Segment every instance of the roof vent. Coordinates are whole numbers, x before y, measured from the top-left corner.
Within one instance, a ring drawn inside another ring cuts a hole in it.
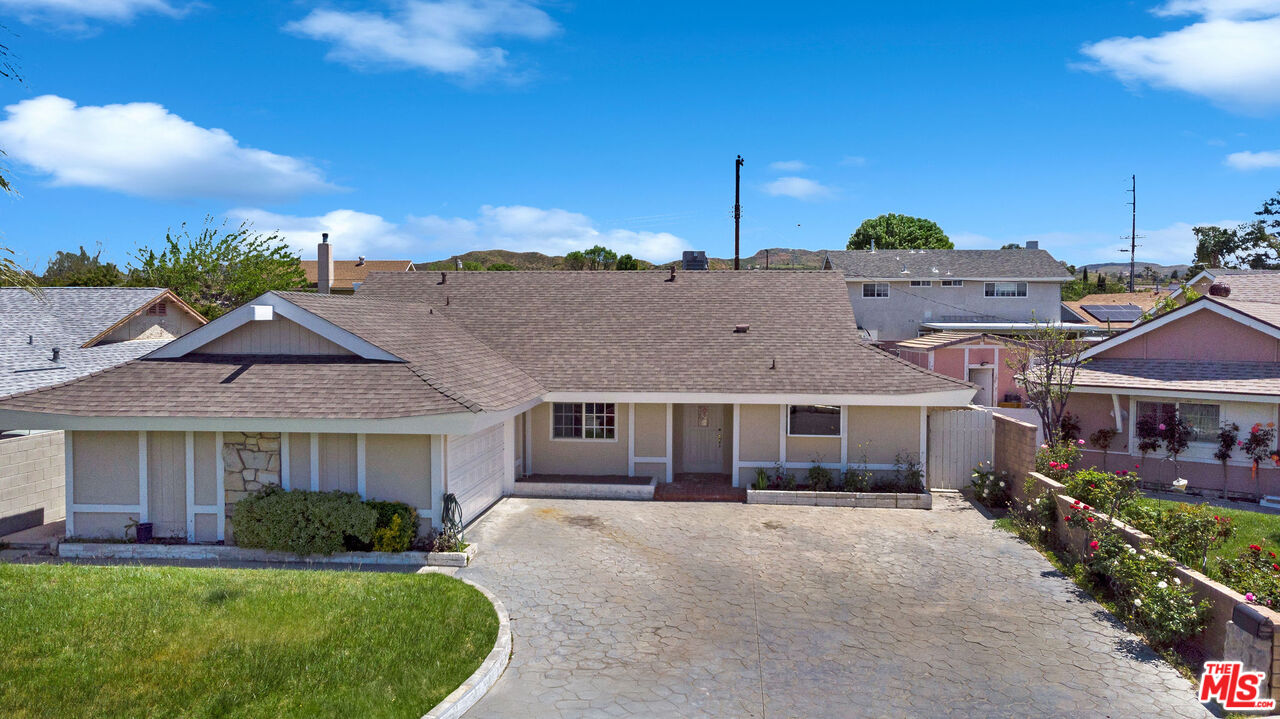
[[[737,324],[734,328],[734,333],[744,334],[749,331],[750,325],[748,324]]]
[[[771,363],[770,370],[775,370],[777,369],[777,365],[776,358],[773,358]]]
[[[674,282],[676,278],[676,269],[674,265],[670,269],[670,276],[663,282]]]
[[[441,274],[441,278],[439,283],[437,284],[442,285],[446,284],[447,280],[447,272],[442,271]]]
[[[33,345],[34,343],[34,339],[33,335],[29,335],[28,343],[29,345]]]
[[[53,346],[51,354],[51,361],[55,363],[59,361],[60,357],[60,348]]]
[[[364,265],[366,260],[365,256],[359,256],[355,266],[359,267]]]
[[[1231,293],[1231,289],[1228,284],[1221,282],[1215,282],[1209,286],[1209,295],[1216,297],[1229,297]]]
[[[1038,240],[1028,240],[1025,244],[1025,248],[1028,249],[1035,250],[1039,249],[1039,245]]]

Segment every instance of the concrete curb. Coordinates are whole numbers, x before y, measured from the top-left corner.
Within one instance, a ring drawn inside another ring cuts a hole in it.
[[[919,509],[928,510],[932,508],[932,496],[929,492],[919,493],[817,492],[805,490],[763,490],[747,489],[747,504],[793,505],[831,507]]]
[[[470,543],[463,552],[344,552],[331,555],[309,555],[301,556],[285,551],[255,549],[224,545],[186,545],[60,542],[55,555],[68,558],[109,559],[206,560],[237,562],[271,562],[400,566],[432,566],[465,567],[476,554],[477,546]]]
[[[508,666],[512,651],[512,640],[509,615],[503,603],[494,595],[484,587],[467,579],[455,577],[480,591],[493,605],[499,620],[498,635],[494,646],[477,670],[461,685],[420,719],[457,719],[478,702],[497,681]]]

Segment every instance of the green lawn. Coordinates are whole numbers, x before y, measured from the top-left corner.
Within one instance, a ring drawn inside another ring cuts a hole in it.
[[[1209,569],[1211,574],[1215,574],[1216,558],[1220,557],[1229,558],[1236,556],[1251,544],[1260,544],[1269,551],[1274,551],[1280,554],[1280,515],[1215,507],[1214,514],[1230,517],[1235,528],[1235,536],[1209,554]],[[1140,502],[1155,507],[1171,506],[1184,503],[1174,501],[1143,498]]]
[[[33,717],[420,717],[463,682],[477,668],[496,640],[498,617],[488,600],[474,588],[447,576],[349,572],[0,564],[0,716],[10,719]]]

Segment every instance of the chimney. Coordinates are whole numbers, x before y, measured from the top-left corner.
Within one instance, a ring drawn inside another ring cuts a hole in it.
[[[329,294],[332,288],[334,269],[332,253],[332,246],[328,242],[328,233],[322,233],[322,242],[318,245],[317,258],[317,292],[323,294]]]
[[[1039,245],[1038,240],[1027,240],[1026,243],[1026,249],[1030,249],[1034,250],[1039,249]]]

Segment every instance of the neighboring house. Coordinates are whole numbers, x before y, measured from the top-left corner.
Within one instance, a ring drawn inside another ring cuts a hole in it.
[[[363,283],[371,272],[391,271],[396,272],[413,272],[415,268],[411,260],[367,260],[362,255],[356,260],[332,260],[332,245],[328,241],[328,233],[322,233],[322,241],[318,246],[318,260],[301,260],[300,264],[305,274],[307,285],[320,293],[351,294]]]
[[[1210,268],[1198,273],[1185,284],[1191,287],[1200,295],[1209,295],[1211,286],[1216,282],[1230,286],[1232,298],[1244,300],[1274,301],[1277,289],[1280,285],[1280,270],[1230,269]],[[1173,292],[1174,299],[1182,302],[1183,290],[1179,288]]]
[[[0,422],[67,430],[68,533],[118,536],[131,517],[154,523],[156,534],[202,541],[229,539],[226,517],[245,493],[262,486],[353,491],[365,496],[409,502],[437,526],[444,492],[456,494],[467,522],[517,487],[517,478],[530,474],[646,477],[665,482],[685,474],[724,476],[737,486],[750,482],[757,468],[781,467],[799,474],[816,462],[838,471],[856,462],[872,470],[891,470],[898,454],[927,458],[929,410],[965,408],[975,395],[972,385],[925,370],[858,341],[842,277],[827,272],[461,272],[375,273],[350,297],[271,292],[135,362],[68,383],[0,401]]]
[[[92,287],[47,287],[33,293],[23,288],[0,288],[0,397],[61,383],[127,362],[162,346],[173,339],[206,323],[204,319],[167,289],[155,288]],[[62,433],[28,436],[29,425],[0,421],[0,535],[63,518]]]
[[[1131,293],[1111,293],[1087,295],[1078,300],[1062,302],[1062,318],[1064,322],[1083,323],[1104,332],[1114,332],[1130,328],[1141,320],[1143,314],[1151,310],[1162,300],[1170,296],[1168,290],[1156,289]]]
[[[923,335],[919,337],[894,343],[889,349],[898,353],[900,357],[920,366],[947,376],[964,379],[978,387],[973,403],[981,406],[992,407],[1002,404],[1021,407],[1023,390],[1018,384],[1015,371],[1010,367],[1009,346],[1017,340],[986,333],[943,331]]]
[[[1280,494],[1280,471],[1271,460],[1263,462],[1256,473],[1237,447],[1225,467],[1214,458],[1220,427],[1231,422],[1240,426],[1239,440],[1247,439],[1251,426],[1280,422],[1280,275],[1276,275],[1269,302],[1207,296],[1106,339],[1081,355],[1087,362],[1078,368],[1068,410],[1079,418],[1083,439],[1104,426],[1118,431],[1105,465],[1109,470],[1134,470],[1136,464],[1143,479],[1169,485],[1176,477],[1163,448],[1143,456],[1137,446],[1137,420],[1145,415],[1159,419],[1174,409],[1193,426],[1195,433],[1190,447],[1179,459],[1180,476],[1188,480],[1192,489],[1252,497]],[[1103,454],[1091,445],[1087,446],[1087,463],[1103,466]]]
[[[1028,242],[1026,248],[997,250],[911,250],[829,251],[823,267],[843,272],[858,325],[876,342],[906,340],[931,331],[1014,333],[1049,324],[1060,325],[1061,285],[1073,278],[1063,265],[1035,242]]]

